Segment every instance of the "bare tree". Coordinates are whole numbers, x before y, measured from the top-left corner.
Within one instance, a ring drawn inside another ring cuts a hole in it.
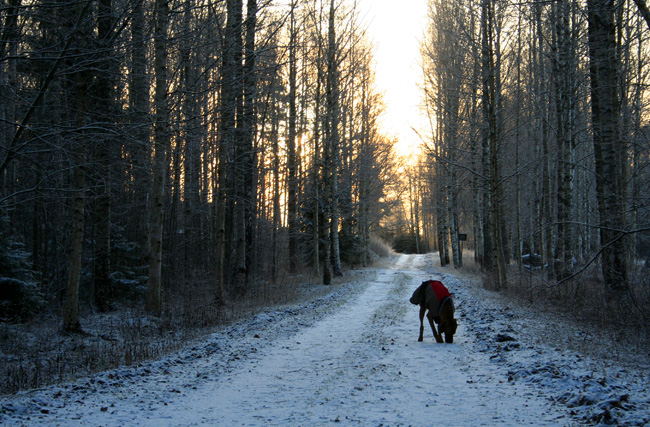
[[[573,208],[573,181],[575,165],[574,158],[575,143],[576,137],[574,112],[577,104],[577,93],[578,67],[576,55],[574,48],[577,44],[576,40],[579,30],[575,21],[576,9],[572,1],[564,1],[552,4],[550,20],[554,23],[551,42],[552,46],[552,78],[554,90],[556,121],[557,160],[556,170],[557,192],[557,234],[554,261],[554,271],[559,281],[567,277],[571,274],[574,256],[573,243],[573,227],[571,223],[571,219]]]
[[[352,4],[337,1],[295,0],[284,8],[265,1],[233,1],[210,3],[124,0],[103,0],[78,3],[71,18],[66,3],[10,1],[0,12],[0,63],[2,70],[0,141],[1,213],[9,235],[26,241],[50,302],[59,304],[62,289],[70,288],[69,309],[65,324],[77,328],[80,296],[100,310],[112,309],[114,298],[144,300],[148,311],[161,316],[190,307],[189,299],[214,295],[216,313],[226,299],[235,300],[248,291],[247,282],[267,282],[267,270],[274,279],[301,267],[297,261],[306,248],[317,272],[322,261],[336,275],[364,248],[391,204],[381,199],[390,183],[390,140],[377,132],[381,102],[372,78],[371,50]],[[63,226],[75,233],[61,232]]]
[[[600,218],[600,236],[602,248],[602,271],[607,286],[613,290],[626,289],[628,282],[628,274],[625,256],[626,238],[623,232],[626,224],[625,211],[626,196],[625,185],[625,176],[626,148],[621,138],[620,121],[620,99],[617,82],[619,66],[616,48],[615,3],[604,0],[589,0],[587,4],[589,27],[589,47],[592,119],[598,202]]]
[[[162,287],[163,225],[163,206],[169,144],[168,124],[169,116],[167,100],[167,52],[166,48],[169,13],[167,0],[155,0],[154,58],[155,81],[154,94],[154,102],[155,112],[153,126],[154,150],[152,187],[151,192],[151,214],[149,234],[150,255],[149,260],[149,279],[147,291],[147,310],[159,315],[162,311]]]
[[[298,207],[297,168],[296,148],[297,94],[297,52],[299,48],[300,31],[300,27],[297,21],[297,10],[298,4],[296,0],[292,0],[290,7],[289,27],[289,86],[288,101],[289,105],[288,122],[287,151],[287,189],[288,195],[287,199],[289,244],[288,248],[289,264],[289,270],[294,273],[297,268],[297,261],[299,253],[298,248],[298,232],[297,211]]]
[[[326,257],[325,262],[332,262],[333,275],[342,276],[339,239],[339,166],[340,160],[339,141],[339,119],[340,115],[339,100],[339,57],[340,53],[336,33],[336,13],[335,0],[330,0],[328,27],[326,98],[327,115],[325,123],[326,155],[325,159],[327,172],[325,179],[327,183],[326,199],[329,225],[328,239],[331,246],[331,260]]]
[[[86,187],[86,163],[88,152],[86,139],[88,135],[86,129],[90,104],[89,86],[93,77],[93,73],[90,68],[82,68],[74,73],[73,83],[75,92],[73,111],[76,111],[74,122],[77,128],[75,132],[74,163],[74,173],[73,186],[74,187],[72,233],[70,257],[70,266],[63,320],[63,329],[70,331],[77,331],[81,329],[79,321],[79,291],[82,269],[83,243],[85,219]],[[74,44],[76,53],[88,60],[89,50],[89,44],[93,30],[89,19],[79,20],[81,30],[77,36]],[[75,15],[81,18],[85,15],[83,5],[79,4],[75,8]]]

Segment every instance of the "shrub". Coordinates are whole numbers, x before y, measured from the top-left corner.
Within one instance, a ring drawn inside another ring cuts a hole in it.
[[[339,244],[341,261],[346,264],[351,265],[360,265],[363,261],[363,240],[360,236],[342,231],[339,236]]]
[[[28,282],[13,278],[5,277],[0,277],[0,319],[7,320],[16,320],[25,321],[39,311],[45,303],[39,288],[35,282]]]
[[[386,257],[393,254],[393,248],[384,240],[380,237],[376,235],[372,234],[370,237],[370,250],[374,253],[380,257]]]
[[[35,314],[45,303],[41,290],[36,279],[37,274],[31,269],[30,254],[25,251],[23,244],[10,238],[6,234],[0,232],[0,320],[17,320],[24,321]]]
[[[396,235],[393,241],[393,247],[396,252],[400,253],[413,254],[418,253],[418,249],[416,243],[415,235],[412,233],[401,233]]]

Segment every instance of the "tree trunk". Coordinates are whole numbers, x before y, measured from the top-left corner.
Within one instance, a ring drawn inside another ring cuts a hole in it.
[[[621,159],[625,157],[625,147],[621,139],[620,122],[620,111],[618,87],[618,61],[616,53],[615,24],[614,14],[617,4],[608,0],[588,0],[588,28],[593,135],[596,172],[597,199],[600,218],[600,235],[602,250],[602,271],[606,284],[611,290],[619,291],[627,288],[628,276],[625,254],[626,241],[622,232],[626,223],[624,210],[626,197],[624,185]]]
[[[326,181],[325,170],[323,170],[323,178],[319,180],[319,172],[322,161],[320,155],[321,149],[320,142],[321,136],[320,127],[323,120],[321,114],[321,101],[322,95],[321,90],[322,74],[321,70],[322,50],[319,42],[316,57],[316,87],[314,97],[315,100],[314,105],[313,138],[314,141],[312,173],[313,191],[313,215],[312,233],[313,260],[314,276],[320,277],[320,248],[321,226],[320,222],[321,214],[321,210],[324,210],[327,200],[320,201],[321,197],[322,182]],[[325,265],[323,280],[328,284],[331,280],[331,274]],[[323,224],[328,221],[327,215],[323,214]],[[326,147],[322,147],[324,154]]]
[[[442,161],[440,160],[443,156],[442,141],[440,141],[440,136],[442,132],[442,120],[439,115],[437,122],[438,122],[438,142],[435,146],[435,164],[434,168],[435,172],[435,203],[436,219],[437,241],[440,263],[443,267],[450,263],[449,255],[448,220],[448,213],[446,207],[447,194],[446,193],[448,189],[447,184],[448,177]]]
[[[331,240],[331,207],[332,203],[331,170],[330,166],[331,162],[330,158],[331,154],[330,139],[328,136],[327,124],[328,120],[326,117],[325,124],[326,128],[325,135],[326,133],[325,143],[323,148],[324,152],[323,182],[324,188],[324,198],[323,221],[322,227],[324,252],[323,255],[323,284],[327,285],[331,284],[332,276]]]
[[[70,267],[64,310],[63,326],[65,330],[72,331],[76,331],[80,330],[79,317],[79,285],[81,276],[82,256],[84,228],[85,183],[85,166],[86,156],[84,147],[79,147],[77,151],[76,160],[76,167],[74,177],[75,195],[73,201],[73,220],[71,242]]]
[[[481,94],[483,109],[481,136],[481,169],[484,177],[481,187],[481,223],[483,246],[481,262],[482,269],[490,273],[494,271],[495,267],[493,260],[494,246],[492,214],[492,202],[491,183],[489,178],[491,173],[490,162],[490,143],[489,130],[490,101],[489,80],[491,71],[489,68],[490,63],[491,47],[488,43],[490,39],[488,37],[491,30],[488,26],[488,20],[489,2],[486,0],[481,0],[481,22],[480,26],[481,38],[481,68],[482,90]]]
[[[182,78],[183,96],[180,104],[181,112],[186,118],[183,124],[183,144],[182,159],[184,179],[180,191],[183,206],[182,219],[182,262],[184,266],[184,279],[190,281],[194,276],[192,272],[204,263],[206,251],[203,226],[205,219],[201,207],[201,180],[202,154],[201,145],[205,135],[201,121],[201,109],[206,107],[204,98],[198,102],[195,94],[201,90],[200,83],[200,71],[196,66],[200,53],[193,50],[191,37],[184,37],[180,42],[179,51],[182,67]],[[192,0],[183,0],[183,31],[190,35],[193,30],[193,12],[194,8]]]
[[[88,108],[88,96],[87,91],[90,78],[88,71],[79,71],[76,76],[77,80],[76,109],[76,125],[78,129],[78,138],[76,142],[77,146],[75,152],[74,193],[72,208],[73,212],[70,261],[70,267],[64,308],[63,325],[64,330],[71,331],[77,331],[81,329],[79,321],[79,289],[81,276],[83,248],[86,181],[86,142],[82,129],[86,124],[86,116]]]
[[[236,143],[236,116],[240,95],[241,95],[238,68],[237,62],[241,60],[241,28],[242,20],[241,11],[242,5],[241,0],[228,0],[226,4],[227,8],[227,20],[224,41],[223,63],[221,76],[220,135],[218,153],[218,184],[216,190],[216,228],[215,287],[215,299],[218,304],[222,304],[225,300],[225,286],[227,279],[227,263],[226,254],[228,243],[228,232],[229,227],[227,221],[228,200],[227,196],[231,173],[236,173],[230,165],[230,153]],[[243,246],[242,241],[242,247],[238,249],[236,259],[240,259]]]
[[[243,157],[242,167],[243,181],[241,203],[243,204],[244,228],[244,264],[239,263],[240,269],[243,265],[245,274],[243,286],[247,288],[251,272],[253,249],[253,227],[256,214],[256,196],[257,192],[255,167],[257,159],[255,147],[255,136],[257,128],[257,91],[256,50],[255,39],[257,23],[257,0],[248,0],[247,5],[245,49],[245,59],[243,79],[243,124],[242,137]]]
[[[146,306],[147,310],[157,315],[161,315],[162,307],[162,266],[163,214],[164,192],[167,167],[167,153],[169,148],[167,92],[167,72],[166,68],[167,52],[168,0],[155,0],[154,57],[155,84],[154,93],[154,102],[155,110],[153,127],[154,141],[153,177],[151,195],[151,214],[149,236],[150,247],[149,268],[149,279],[147,291]]]
[[[278,276],[278,263],[279,253],[278,236],[281,224],[281,206],[280,199],[281,195],[280,188],[280,164],[279,141],[279,131],[278,131],[280,119],[277,113],[272,120],[272,128],[270,138],[272,143],[273,157],[273,215],[272,258],[272,280],[274,284]]]
[[[249,149],[246,139],[246,119],[244,115],[244,101],[243,96],[245,80],[242,58],[243,50],[242,31],[243,21],[241,0],[227,1],[229,14],[232,6],[233,20],[232,32],[230,36],[230,44],[232,55],[232,74],[231,83],[233,87],[235,115],[233,168],[229,171],[233,174],[232,181],[235,186],[233,193],[237,196],[233,199],[234,207],[233,228],[226,228],[232,230],[234,239],[234,273],[233,288],[239,293],[244,293],[246,289],[246,186],[247,178],[245,174],[247,160]]]
[[[420,237],[421,233],[420,228],[420,217],[419,194],[420,180],[419,173],[415,171],[415,167],[412,174],[416,175],[413,178],[413,188],[412,203],[411,205],[413,213],[413,231],[415,242],[416,253],[418,254],[422,253],[421,250],[421,246]]]
[[[481,80],[481,64],[479,50],[480,43],[476,39],[477,30],[476,13],[471,13],[470,21],[471,53],[473,68],[471,76],[472,81],[476,83],[471,85],[470,94],[470,149],[471,161],[470,159],[471,170],[478,172],[479,168],[482,164],[479,146],[480,130],[479,126],[481,114],[478,105],[479,88],[478,84]],[[471,183],[473,204],[472,209],[474,244],[474,259],[480,266],[484,267],[484,238],[482,213],[483,209],[481,178],[479,173],[473,173]]]
[[[146,208],[133,210],[134,220],[129,230],[134,235],[133,239],[140,245],[141,249],[140,255],[143,265],[148,264],[150,253],[149,230],[151,214],[150,191],[146,186],[150,185],[151,177],[151,148],[149,142],[151,130],[149,124],[149,86],[147,76],[147,63],[145,31],[145,7],[143,0],[131,0],[133,9],[131,29],[131,40],[132,44],[129,80],[130,125],[133,138],[127,141],[125,145],[131,159],[131,164],[126,166],[124,173],[132,173],[132,179],[126,183],[131,186],[129,193],[133,205]]]
[[[573,175],[574,166],[572,162],[574,142],[573,129],[573,112],[575,108],[573,81],[575,63],[573,54],[571,20],[571,6],[568,0],[552,4],[554,27],[552,42],[553,55],[552,59],[555,94],[557,128],[557,154],[558,158],[556,174],[557,180],[557,235],[554,261],[555,265],[554,270],[557,279],[561,280],[571,275],[573,256],[573,236],[571,223],[573,200]]]
[[[500,178],[499,167],[498,144],[499,138],[497,116],[497,91],[496,72],[494,58],[494,48],[498,49],[493,40],[493,7],[489,0],[482,0],[482,53],[483,75],[483,102],[485,126],[487,127],[484,145],[486,146],[488,154],[489,197],[490,201],[489,205],[490,219],[489,228],[491,233],[486,233],[486,243],[489,236],[489,248],[486,244],[486,253],[491,251],[492,257],[491,264],[492,270],[496,272],[495,285],[497,290],[507,282],[501,228],[502,223],[501,216]]]
[[[340,277],[342,274],[340,255],[339,234],[339,224],[340,220],[339,209],[339,198],[338,179],[340,158],[339,145],[339,118],[340,114],[339,101],[339,86],[337,55],[337,50],[335,26],[335,0],[330,0],[330,4],[328,38],[328,62],[327,85],[327,101],[328,115],[327,119],[330,124],[329,131],[328,145],[330,146],[330,153],[329,157],[330,165],[330,195],[331,199],[330,204],[330,227],[332,267],[333,274]]]
[[[117,143],[109,135],[99,135],[99,143],[95,150],[98,165],[101,165],[101,176],[97,177],[98,196],[95,203],[95,218],[96,244],[94,258],[94,291],[95,303],[99,311],[109,311],[113,296],[112,284],[110,275],[111,243],[111,199],[112,149]],[[107,122],[105,126],[109,130],[115,113],[113,106],[114,95],[112,89],[114,85],[113,79],[116,74],[111,62],[112,47],[111,43],[112,29],[112,0],[101,0],[99,3],[97,33],[98,40],[105,58],[99,63],[99,72],[96,81],[95,98],[93,116],[95,121],[100,123]],[[96,112],[101,112],[102,116],[98,116]]]
[[[290,21],[289,60],[289,90],[288,99],[289,105],[288,126],[287,149],[287,191],[288,195],[287,204],[288,229],[289,239],[288,245],[289,253],[289,271],[294,274],[297,268],[298,250],[298,235],[297,210],[297,177],[296,172],[297,168],[296,149],[296,119],[297,75],[296,52],[298,48],[297,42],[298,38],[298,32],[295,13],[297,5],[296,0],[292,0],[291,4]]]
[[[74,123],[77,128],[74,141],[74,175],[73,179],[74,193],[72,205],[72,227],[70,261],[70,265],[63,316],[63,329],[69,331],[80,331],[79,314],[79,291],[83,258],[83,249],[85,214],[87,142],[88,137],[84,128],[87,124],[87,118],[89,107],[89,96],[88,91],[93,77],[92,73],[87,67],[74,73],[76,89],[74,96],[74,105],[70,105],[75,112]],[[77,24],[79,33],[75,39],[75,53],[81,56],[89,52],[83,50],[88,48],[86,41],[92,31],[87,20],[81,20],[85,10],[81,10]],[[79,4],[76,9],[82,9]]]
[[[523,96],[521,87],[522,83],[521,73],[522,61],[522,32],[521,17],[519,17],[517,25],[517,48],[516,71],[516,92],[518,99],[515,103],[515,114],[516,118],[515,129],[515,169],[520,170],[520,153],[522,142],[521,135],[521,120],[522,112],[521,105]],[[515,187],[515,213],[516,217],[515,238],[516,244],[514,257],[521,272],[523,266],[522,262],[523,248],[521,196],[521,174],[517,172]]]

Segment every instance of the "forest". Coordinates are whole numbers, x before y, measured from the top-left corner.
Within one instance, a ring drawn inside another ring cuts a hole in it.
[[[650,13],[644,0],[570,0],[515,2],[504,0],[429,0],[427,25],[421,41],[422,105],[430,127],[418,130],[422,152],[407,160],[395,151],[395,137],[380,125],[384,101],[374,79],[373,46],[355,0],[2,0],[0,22],[0,323],[25,322],[43,315],[66,332],[83,333],[82,317],[137,308],[159,319],[184,319],[202,325],[218,322],[251,294],[269,304],[282,299],[296,281],[331,282],[350,268],[367,266],[390,249],[413,253],[438,252],[441,265],[459,268],[470,261],[478,267],[488,289],[513,291],[530,299],[554,294],[570,305],[595,292],[599,301],[617,301],[622,310],[645,324],[650,310],[650,186],[649,72]]]
[[[99,312],[111,310],[117,299],[144,298],[148,312],[162,314],[166,301],[194,289],[217,306],[246,293],[248,288],[263,287],[307,269],[327,283],[342,273],[342,264],[366,265],[371,232],[395,202],[396,166],[391,139],[381,133],[377,121],[383,105],[373,81],[371,49],[354,7],[336,1],[249,2],[235,1],[16,1],[2,4],[2,189],[1,269],[3,292],[21,300],[2,314],[26,317],[51,304],[62,305],[64,329],[79,329],[79,300],[87,301]]]
[[[548,287],[570,296],[587,281],[615,294],[647,298],[650,255],[648,172],[650,133],[648,125],[648,48],[650,16],[644,0],[626,1],[575,0],[519,2],[479,0],[430,1],[429,24],[422,46],[424,103],[431,125],[423,140],[423,152],[418,166],[413,171],[411,204],[422,212],[414,230],[424,235],[424,249],[439,250],[442,265],[462,266],[462,237],[495,290],[522,281],[522,271],[545,270],[538,277]]]

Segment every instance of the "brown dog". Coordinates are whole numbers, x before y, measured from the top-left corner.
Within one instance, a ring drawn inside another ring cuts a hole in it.
[[[428,309],[427,317],[433,333],[434,337],[438,343],[443,343],[443,333],[445,343],[453,343],[453,336],[457,329],[457,322],[454,316],[454,304],[448,289],[441,282],[434,280],[429,280],[424,282],[416,289],[411,298],[410,302],[416,305],[420,305],[419,320],[420,318],[420,329],[418,341],[423,341],[423,336],[424,328],[423,321],[425,313]],[[434,323],[439,324],[437,332]]]

